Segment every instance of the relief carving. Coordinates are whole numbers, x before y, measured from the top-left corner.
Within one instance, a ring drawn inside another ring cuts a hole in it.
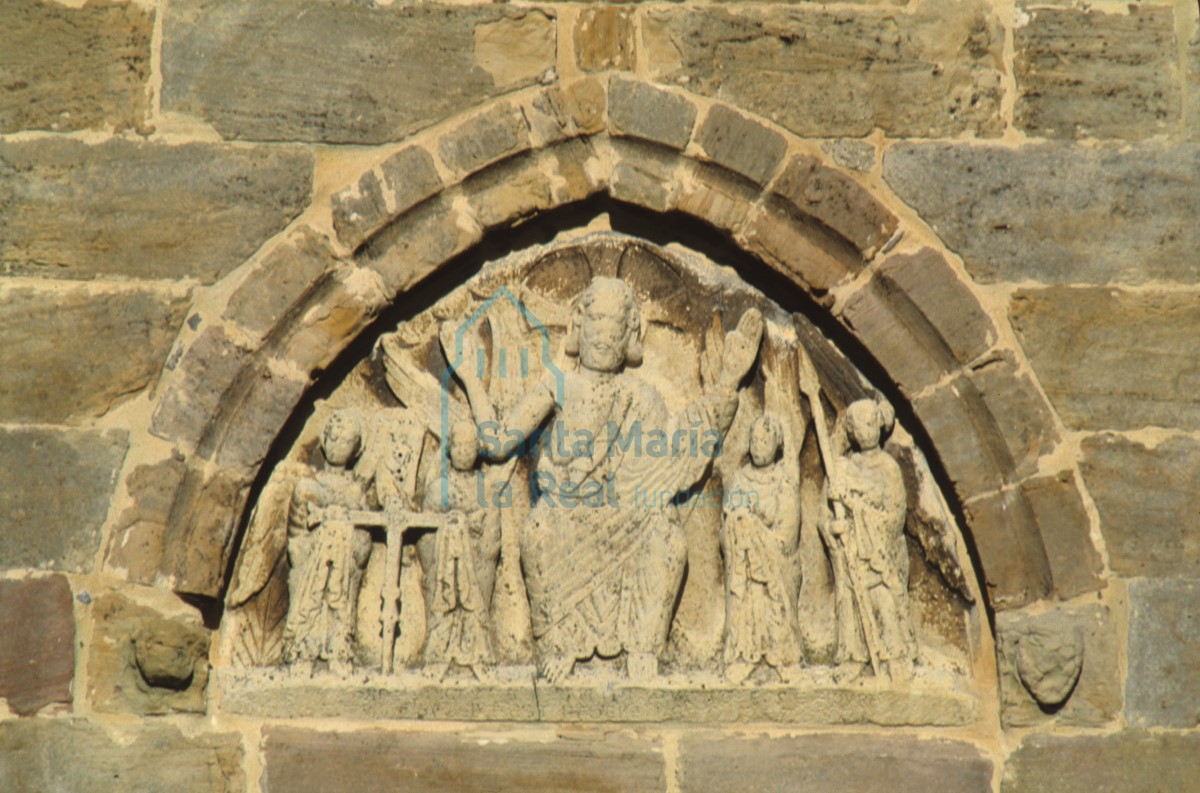
[[[268,481],[250,520],[228,598],[228,657],[236,668],[283,666],[303,678],[328,673],[348,681],[365,672],[418,685],[505,685],[526,675],[541,687],[604,685],[809,688],[873,680],[880,686],[970,673],[972,595],[961,562],[961,543],[923,457],[878,391],[802,314],[790,314],[726,270],[686,250],[670,252],[622,235],[603,234],[507,257],[489,265],[456,291],[398,323],[315,410],[310,426]],[[537,701],[537,718],[546,717],[547,700]]]

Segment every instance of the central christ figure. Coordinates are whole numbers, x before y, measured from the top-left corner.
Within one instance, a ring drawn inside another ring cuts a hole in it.
[[[491,421],[503,436],[530,438],[547,424],[560,443],[485,445],[484,455],[496,459],[541,448],[533,478],[534,503],[520,535],[521,564],[529,597],[539,672],[551,683],[570,675],[576,661],[625,654],[629,677],[643,680],[656,675],[687,560],[686,540],[671,498],[637,499],[634,494],[678,494],[702,479],[712,460],[712,446],[702,449],[696,438],[720,438],[729,427],[737,406],[739,384],[755,361],[764,323],[756,310],[747,311],[725,341],[721,375],[677,416],[670,416],[658,390],[626,369],[641,363],[643,335],[641,311],[632,289],[620,279],[596,277],[573,303],[565,345],[566,354],[578,357],[579,367],[565,374],[562,385],[550,374],[524,395],[498,423],[478,381],[465,384],[478,421]]]

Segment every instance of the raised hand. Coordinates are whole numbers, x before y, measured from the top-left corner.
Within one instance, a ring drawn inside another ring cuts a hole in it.
[[[761,313],[754,307],[744,313],[740,319],[737,328],[726,337],[724,350],[721,382],[728,389],[734,389],[754,363],[762,338],[764,323]]]

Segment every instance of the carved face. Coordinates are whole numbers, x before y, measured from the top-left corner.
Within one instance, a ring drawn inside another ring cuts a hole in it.
[[[471,470],[476,464],[478,452],[477,439],[477,431],[475,425],[468,422],[457,422],[451,427],[449,450],[451,463],[456,470],[463,471]]]
[[[635,330],[633,297],[631,292],[620,282],[613,279],[596,279],[590,286],[576,308],[579,331],[579,346],[580,360],[584,367],[597,371],[609,372],[618,370],[625,361],[627,348]]]
[[[762,467],[769,465],[776,459],[782,441],[780,431],[776,420],[769,416],[764,415],[757,420],[751,429],[749,450],[751,459],[755,466]]]
[[[341,467],[347,466],[357,453],[361,442],[361,434],[355,422],[345,414],[336,413],[328,420],[323,434],[322,447],[326,459],[329,463]]]
[[[881,419],[877,405],[872,400],[860,400],[851,404],[847,410],[847,429],[849,438],[856,448],[865,451],[875,448],[879,445],[881,429]]]

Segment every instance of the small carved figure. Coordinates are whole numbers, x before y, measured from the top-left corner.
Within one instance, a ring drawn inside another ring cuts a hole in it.
[[[847,453],[831,461],[819,527],[832,563],[837,627],[836,674],[843,679],[856,677],[869,665],[876,674],[896,681],[911,678],[918,653],[908,600],[909,561],[904,531],[907,513],[907,494],[900,466],[880,445],[886,433],[890,431],[895,416],[888,404],[867,399],[851,403],[844,416],[844,428],[850,447]]]
[[[728,428],[737,405],[737,386],[755,361],[764,323],[757,309],[747,311],[725,345],[723,370],[713,389],[672,418],[656,388],[625,370],[641,362],[644,331],[639,304],[631,288],[619,278],[595,277],[573,303],[565,346],[568,354],[578,358],[579,368],[558,380],[549,375],[510,409],[502,422],[495,419],[484,395],[471,395],[472,386],[464,379],[479,424],[492,438],[532,438],[547,419],[553,435],[537,459],[532,485],[537,497],[520,534],[521,563],[530,604],[536,653],[541,674],[552,683],[563,680],[580,660],[625,654],[628,675],[643,680],[656,675],[686,565],[686,541],[671,498],[700,480],[712,462],[690,439],[718,436]],[[516,445],[484,442],[484,453],[495,461],[517,453]]]
[[[726,486],[721,542],[725,561],[726,603],[726,628],[723,657],[726,676],[733,682],[742,682],[762,661],[781,671],[799,665],[802,654],[796,610],[798,579],[797,559],[800,518],[798,483],[781,456],[785,446],[782,422],[772,414],[764,414],[754,424],[750,431],[749,462],[738,470]]]
[[[442,476],[432,477],[425,490],[424,507],[427,512],[445,513],[447,520],[434,531],[423,534],[416,543],[423,570],[423,587],[426,604],[426,635],[424,658],[425,664],[445,666],[454,663],[479,671],[480,666],[495,663],[489,615],[500,549],[500,516],[498,510],[488,508],[477,494],[478,458],[477,427],[471,422],[458,422],[450,427],[448,447],[449,465]]]
[[[351,469],[362,445],[362,432],[355,417],[346,411],[331,415],[323,432],[321,446],[328,468],[296,483],[289,510],[287,551],[290,568],[288,580],[290,599],[283,637],[283,660],[301,669],[317,661],[327,661],[332,672],[348,673],[353,656],[354,612],[363,573],[372,547],[369,533],[357,527],[351,513],[367,508],[364,485]]]

